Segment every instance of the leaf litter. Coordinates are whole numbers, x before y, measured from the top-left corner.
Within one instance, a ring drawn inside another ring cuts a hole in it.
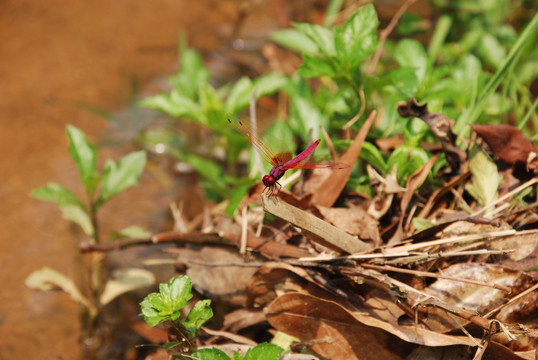
[[[224,304],[221,325],[206,330],[200,338],[201,344],[251,346],[277,331],[296,337],[295,349],[306,349],[318,359],[404,359],[427,354],[433,358],[461,353],[477,359],[533,359],[538,331],[538,235],[535,206],[513,201],[514,196],[525,190],[532,190],[537,181],[532,148],[525,144],[518,132],[502,127],[509,138],[497,139],[495,129],[482,126],[473,128],[489,147],[480,146],[477,141],[468,154],[456,148],[450,120],[441,114],[431,114],[412,100],[399,108],[415,109],[411,113],[437,129],[435,133],[442,145],[441,150],[408,179],[405,187],[399,186],[393,172],[384,178],[370,168],[372,184],[378,193],[373,197],[340,194],[351,173],[351,168],[333,172],[321,182],[312,177],[304,179],[311,192],[298,196],[298,184],[289,192],[283,188],[278,198],[262,195],[261,202],[264,211],[273,215],[273,219],[264,223],[259,211],[261,186],[254,187],[241,203],[234,222],[224,215],[225,203],[206,208],[205,214],[189,221],[176,212],[175,219],[181,219],[180,230],[137,239],[120,239],[110,244],[84,245],[83,251],[109,251],[130,246],[172,242],[177,246],[165,250],[175,256],[176,267],[191,276],[196,290],[203,296]],[[527,177],[509,192],[500,196],[499,160],[514,167],[524,160]],[[452,159],[442,187],[432,191],[422,188],[432,167],[441,154]],[[371,123],[376,119],[373,112],[348,150],[338,161],[353,164],[357,159]],[[148,339],[159,338],[161,330],[144,329],[139,332]],[[527,149],[529,153],[519,156],[505,155],[514,147]],[[340,198],[348,207],[331,207]],[[243,242],[245,254],[237,252]],[[132,328],[141,329],[136,321]],[[423,224],[419,231],[414,224]]]
[[[537,151],[530,140],[516,127],[508,125],[471,125],[475,135],[474,147],[467,153],[457,145],[452,120],[442,113],[432,113],[412,99],[397,106],[401,117],[419,117],[429,126],[442,147],[435,154],[444,156],[450,166],[440,188],[431,191],[423,186],[436,157],[412,174],[405,186],[398,184],[395,174],[390,172],[383,177],[370,167],[366,168],[376,194],[372,197],[343,191],[353,167],[332,172],[316,169],[303,183],[306,194],[298,196],[298,185],[292,193],[282,190],[278,200],[265,199],[265,209],[276,217],[264,224],[259,212],[261,185],[256,186],[243,201],[234,222],[224,215],[226,204],[208,205],[203,214],[178,226],[181,230],[96,245],[87,244],[80,247],[83,252],[116,250],[131,246],[173,243],[176,247],[165,250],[176,257],[176,266],[199,279],[192,282],[202,296],[218,299],[232,309],[223,316],[222,331],[247,334],[256,341],[277,329],[297,337],[301,344],[323,357],[332,359],[403,358],[426,354],[438,359],[447,348],[466,347],[465,354],[482,353],[485,359],[515,359],[534,358],[538,317],[536,284],[538,264],[538,217],[536,209]],[[294,73],[301,60],[282,59],[291,54],[273,46],[263,49],[272,66],[286,73]],[[376,114],[371,113],[348,150],[338,161],[355,164]],[[388,150],[402,144],[403,139],[396,138],[375,140],[378,147]],[[209,332],[202,340],[212,344],[227,343]],[[527,204],[520,201],[525,190],[534,201]],[[59,281],[48,281],[48,285],[63,286]],[[237,255],[242,243],[247,252]],[[337,202],[348,207],[332,207]]]

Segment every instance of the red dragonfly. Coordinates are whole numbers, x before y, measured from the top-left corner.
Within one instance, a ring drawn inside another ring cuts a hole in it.
[[[237,124],[228,119],[229,123],[242,135],[246,138],[255,149],[261,154],[263,158],[273,166],[268,175],[264,175],[262,179],[263,184],[267,187],[264,190],[269,191],[269,196],[278,195],[282,186],[278,181],[284,175],[287,170],[294,169],[307,169],[324,168],[341,169],[349,166],[346,164],[329,161],[319,162],[309,162],[308,159],[320,143],[320,139],[317,140],[296,156],[294,158],[291,152],[282,152],[276,154],[264,143],[245,125],[239,120]]]

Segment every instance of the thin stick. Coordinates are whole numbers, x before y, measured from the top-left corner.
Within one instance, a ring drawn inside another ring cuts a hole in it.
[[[401,259],[394,259],[393,262],[397,262],[399,260],[405,263],[434,258],[440,258],[462,256],[487,255],[505,255],[516,250],[496,250],[478,249],[480,250],[466,251],[442,252],[435,253],[409,252],[405,252],[386,254],[382,253],[368,254],[354,254],[347,256],[333,256],[321,255],[314,257],[309,257],[299,258],[298,261],[307,261],[311,262],[322,261],[360,260],[376,259],[380,259],[403,258]]]
[[[528,187],[538,183],[538,178],[536,177],[528,181],[511,191],[500,197],[495,201],[485,206],[481,209],[472,214],[472,216],[476,216],[483,213],[490,208],[495,206],[501,202],[505,200]]]
[[[409,7],[409,6],[413,4],[416,0],[407,0],[398,10],[392,18],[390,22],[387,27],[379,32],[379,44],[373,59],[367,72],[368,72],[369,76],[373,74],[382,54],[385,41],[396,26],[398,22],[401,17]]]
[[[535,284],[535,285],[531,287],[510,299],[509,301],[495,309],[492,310],[483,316],[486,318],[490,317],[497,312],[502,308],[507,306],[507,305],[512,303],[518,299],[538,289],[538,284]]]
[[[503,211],[511,206],[512,205],[508,202],[506,203],[505,203],[496,208],[487,214],[488,217],[493,218],[500,216],[499,213],[503,212]]]
[[[474,356],[472,360],[481,360],[489,343],[489,334],[486,334],[485,337],[477,347],[477,349]]]
[[[476,344],[476,346],[480,346],[480,345],[476,340],[465,328],[451,313],[445,310],[445,314],[449,317],[450,317],[453,322],[460,328],[460,330]]]
[[[494,288],[508,293],[511,291],[510,288],[500,285],[496,284],[492,284],[481,282],[475,280],[459,278],[447,276],[429,272],[415,270],[405,269],[395,267],[386,265],[382,266],[370,264],[361,264],[362,267],[385,271],[395,272],[409,274],[417,276],[436,278],[447,280],[467,283],[482,286]]]
[[[247,241],[248,222],[247,215],[247,206],[244,206],[242,210],[242,215],[241,213],[242,218],[241,227],[240,248],[240,254],[244,255],[246,253]]]
[[[337,154],[335,150],[331,139],[325,128],[320,126],[321,131],[324,139],[328,147],[331,154],[331,158],[334,160],[337,159]]]
[[[536,230],[521,231],[517,232],[516,230],[511,229],[509,230],[505,230],[493,232],[476,234],[465,235],[461,236],[457,236],[436,240],[415,244],[410,244],[402,245],[397,247],[384,249],[387,254],[405,251],[412,251],[418,249],[447,244],[470,242],[481,240],[491,240],[516,234],[528,234],[537,233],[538,231]]]
[[[359,97],[361,101],[361,106],[359,112],[342,127],[343,130],[347,133],[349,133],[349,128],[350,130],[351,126],[355,124],[364,113],[366,109],[366,103],[364,91],[362,88],[358,92]]]
[[[478,249],[480,250],[446,252],[431,253],[433,254],[418,252],[404,252],[388,254],[379,253],[371,254],[354,254],[347,256],[334,256],[325,254],[321,254],[315,257],[303,257],[295,260],[296,263],[307,262],[307,263],[324,262],[330,262],[346,260],[373,260],[377,263],[388,264],[386,265],[397,264],[401,265],[434,259],[463,256],[490,255],[505,255],[514,252],[515,250],[496,250]]]
[[[414,264],[434,259],[463,256],[490,255],[505,255],[509,253],[516,251],[514,250],[493,250],[481,249],[479,250],[467,251],[445,252],[447,253],[442,252],[430,254],[426,253],[418,253],[421,255],[410,256],[406,258],[397,258],[392,260],[384,261],[377,261],[378,263],[381,262],[384,264],[400,265],[404,265],[413,263]]]

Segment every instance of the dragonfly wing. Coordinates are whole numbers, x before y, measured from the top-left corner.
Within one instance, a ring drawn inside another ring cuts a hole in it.
[[[351,165],[343,163],[331,161],[315,162],[310,162],[306,159],[302,161],[295,164],[289,165],[284,165],[282,170],[297,169],[315,169],[319,168],[336,169],[342,169],[347,168]]]
[[[282,170],[297,169],[310,169],[321,168],[342,169],[350,166],[349,165],[342,163],[330,161],[318,162],[310,162],[309,159],[313,152],[316,148],[320,142],[319,139],[309,146],[302,152],[294,158],[285,163],[282,167]]]
[[[290,161],[293,157],[291,153],[292,152],[283,152],[276,154],[272,159],[271,163],[274,165],[282,165]]]
[[[240,121],[233,121],[228,119],[229,123],[245,138],[266,161],[270,163],[274,166],[278,165],[278,163],[274,163],[274,159],[278,156],[264,143],[260,139],[248,125]]]

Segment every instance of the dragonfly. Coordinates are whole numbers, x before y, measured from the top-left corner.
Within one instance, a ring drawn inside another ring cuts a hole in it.
[[[320,142],[320,139],[317,140],[296,156],[294,158],[291,152],[286,152],[274,153],[267,144],[261,141],[253,131],[240,121],[234,122],[228,119],[229,123],[252,145],[265,160],[273,166],[269,173],[263,176],[262,181],[265,186],[264,191],[268,191],[269,196],[277,196],[283,186],[278,181],[284,175],[287,170],[296,169],[314,169],[318,168],[341,169],[348,167],[347,164],[329,161],[319,162],[311,162],[308,160]]]

